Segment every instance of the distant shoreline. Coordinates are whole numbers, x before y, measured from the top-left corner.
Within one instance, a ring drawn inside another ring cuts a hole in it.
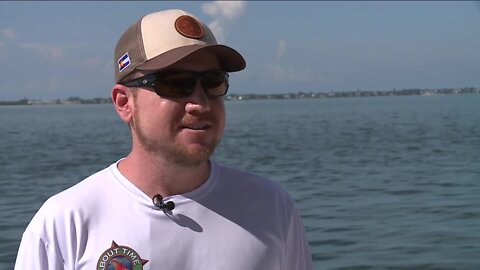
[[[303,92],[280,94],[229,94],[224,97],[225,101],[236,100],[240,101],[253,100],[263,100],[267,99],[271,100],[280,99],[302,99],[325,98],[358,97],[391,96],[401,96],[418,95],[427,96],[434,95],[465,94],[476,94],[480,93],[480,88],[472,87],[466,87],[464,88],[454,88],[432,89],[408,89],[398,90],[394,89],[390,91],[370,91],[360,90],[345,92],[329,92],[325,93]],[[78,97],[71,97],[66,99],[55,99],[49,100],[24,98],[16,101],[0,101],[0,105],[60,105],[83,104],[107,104],[112,103],[110,98],[101,98],[85,99]]]

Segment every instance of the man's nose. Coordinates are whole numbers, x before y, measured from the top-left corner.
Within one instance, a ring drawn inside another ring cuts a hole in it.
[[[185,106],[185,109],[187,113],[202,113],[210,111],[210,100],[205,91],[199,80],[197,80],[194,91],[193,92],[188,98],[187,96],[187,102]]]

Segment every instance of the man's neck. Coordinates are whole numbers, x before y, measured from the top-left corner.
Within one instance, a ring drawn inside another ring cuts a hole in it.
[[[160,158],[149,155],[140,155],[132,152],[123,160],[118,165],[118,169],[128,180],[150,197],[159,194],[164,197],[179,194],[183,194],[191,191],[197,188],[207,181],[210,174],[210,162],[207,161],[197,166],[186,167],[170,163]]]

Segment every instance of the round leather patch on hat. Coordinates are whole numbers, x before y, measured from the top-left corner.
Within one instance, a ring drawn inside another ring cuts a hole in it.
[[[181,15],[183,16],[178,17],[175,22],[175,28],[177,32],[186,37],[196,39],[200,39],[205,35],[203,27],[200,22],[197,21],[197,20],[190,16],[186,15]]]

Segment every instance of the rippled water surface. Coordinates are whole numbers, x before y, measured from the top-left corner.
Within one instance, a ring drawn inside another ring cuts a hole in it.
[[[444,96],[420,96],[322,99],[308,100],[277,100],[226,102],[228,117],[225,136],[215,155],[216,159],[231,166],[250,170],[273,179],[283,185],[297,202],[305,224],[316,269],[480,269],[480,95],[448,95]],[[111,105],[0,106],[0,269],[12,269],[22,232],[34,213],[46,198],[76,183],[92,173],[107,166],[130,151],[130,139],[127,127],[118,119]]]

